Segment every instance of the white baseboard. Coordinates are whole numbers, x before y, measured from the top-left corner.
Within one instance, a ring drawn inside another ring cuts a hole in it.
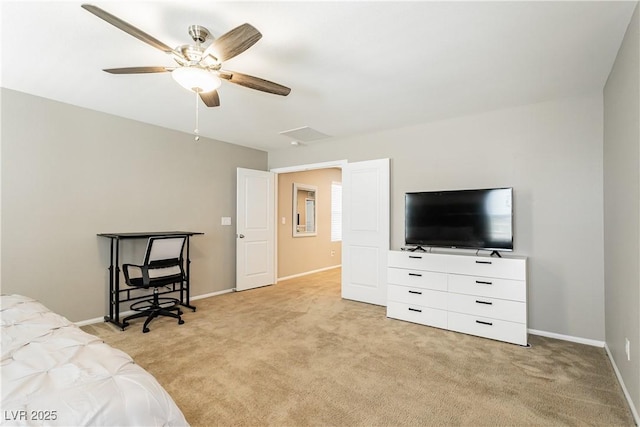
[[[100,317],[86,320],[77,322],[75,322],[75,325],[79,327],[93,324],[106,322],[105,318],[104,317]],[[135,311],[131,310],[126,310],[128,311],[120,312],[120,317],[125,317],[135,313]],[[118,326],[114,325],[112,326],[116,327]]]
[[[226,289],[224,290],[210,293],[196,296],[190,297],[190,301],[193,301],[206,298],[220,295],[228,293],[233,292],[233,289]],[[97,318],[89,319],[77,322],[74,324],[79,327],[93,324],[105,322],[104,317],[99,317]],[[129,311],[120,312],[120,317],[125,317],[134,313],[135,312],[131,310],[127,310]]]
[[[233,292],[235,290],[232,288],[228,289],[227,289],[206,294],[200,295],[193,297],[190,298],[191,301],[202,299],[206,298],[220,295]]]
[[[604,341],[595,340],[584,338],[566,335],[550,332],[532,329],[528,329],[528,333],[535,335],[567,341],[572,342],[593,346],[602,348],[606,345]]]
[[[76,326],[80,327],[83,326],[99,323],[103,322],[105,321],[104,317],[99,317],[97,318],[89,319],[77,322],[74,322]]]
[[[304,276],[316,273],[333,269],[341,267],[341,263],[340,265],[337,265],[323,268],[311,271],[309,271],[297,274],[279,278],[277,278],[277,282],[282,281],[290,279]]]
[[[628,403],[637,426],[640,426],[640,416],[628,391],[618,368],[607,344],[605,343],[604,347],[610,361],[612,365],[618,381],[622,388],[625,397]]]

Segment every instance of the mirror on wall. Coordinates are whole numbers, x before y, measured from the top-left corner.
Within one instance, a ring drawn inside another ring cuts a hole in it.
[[[317,235],[317,225],[316,221],[317,215],[317,187],[305,184],[293,183],[293,237],[298,237],[313,236]]]

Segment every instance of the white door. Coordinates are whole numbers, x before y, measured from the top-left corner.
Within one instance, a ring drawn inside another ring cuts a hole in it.
[[[275,173],[269,172],[237,168],[237,194],[236,273],[236,291],[246,290],[275,283],[275,210]]]
[[[389,159],[349,163],[343,167],[343,229],[342,252],[342,298],[380,305],[386,305],[387,294],[386,275],[389,244]]]

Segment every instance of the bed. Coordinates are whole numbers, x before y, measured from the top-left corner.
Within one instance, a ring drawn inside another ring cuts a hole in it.
[[[187,421],[173,400],[152,375],[136,364],[127,354],[108,345],[98,338],[85,332],[62,316],[51,311],[34,299],[18,295],[2,295],[0,304],[2,329],[1,336],[1,425],[106,426],[188,426]]]

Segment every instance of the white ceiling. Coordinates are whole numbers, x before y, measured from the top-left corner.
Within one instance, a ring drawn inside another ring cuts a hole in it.
[[[97,0],[93,3],[173,47],[192,42],[186,30],[192,23],[206,26],[216,37],[247,21],[262,32],[262,40],[245,52],[225,63],[224,68],[264,78],[293,88],[289,97],[272,95],[224,82],[219,91],[222,106],[208,109],[200,102],[200,134],[211,138],[266,150],[289,148],[291,140],[278,132],[305,126],[338,138],[432,121],[438,119],[598,91],[603,87],[635,6],[635,1],[428,2],[325,2],[111,1]],[[111,75],[101,69],[131,66],[174,66],[170,57],[87,12],[78,1],[2,1],[1,86],[8,88],[185,132],[194,132],[196,96],[177,85],[169,74]],[[306,143],[317,144],[332,138]]]

